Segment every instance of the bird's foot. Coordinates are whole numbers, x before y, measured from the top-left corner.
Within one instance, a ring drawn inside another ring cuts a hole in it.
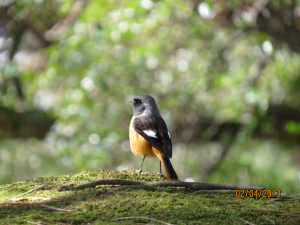
[[[144,172],[140,169],[136,172],[143,174],[145,174],[145,172]]]

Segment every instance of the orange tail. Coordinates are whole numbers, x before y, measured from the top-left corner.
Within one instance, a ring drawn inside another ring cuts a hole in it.
[[[178,179],[178,177],[171,163],[171,162],[168,157],[163,156],[165,155],[159,154],[159,158],[163,165],[168,178],[171,181],[177,181]]]

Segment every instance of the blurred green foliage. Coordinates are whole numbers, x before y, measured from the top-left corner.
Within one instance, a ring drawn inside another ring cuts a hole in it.
[[[0,149],[0,183],[9,182],[39,176],[65,174],[83,169],[137,169],[142,159],[135,158],[130,151],[128,139],[128,128],[133,106],[127,102],[138,94],[146,93],[154,97],[173,137],[173,156],[172,163],[180,178],[189,180],[263,186],[267,188],[280,189],[284,192],[296,192],[299,188],[299,144],[266,138],[257,138],[253,136],[254,129],[271,104],[285,104],[300,109],[299,92],[300,82],[300,55],[294,52],[283,42],[279,42],[265,33],[253,29],[246,16],[238,19],[232,26],[222,26],[214,16],[223,10],[238,8],[241,4],[237,1],[227,1],[217,3],[210,1],[196,5],[194,1],[152,1],[148,0],[136,1],[86,1],[84,7],[79,15],[63,37],[42,49],[42,60],[32,61],[30,69],[22,69],[21,64],[29,59],[19,54],[19,60],[4,63],[0,70],[0,104],[6,107],[18,109],[17,91],[10,78],[17,75],[22,82],[22,88],[25,94],[25,109],[40,108],[57,120],[44,140],[28,139],[2,139]],[[74,2],[69,0],[44,1],[29,0],[16,2],[9,11],[15,21],[27,21],[33,29],[45,32],[68,15]],[[189,129],[178,130],[178,124],[184,124],[196,133],[198,121],[208,121],[215,124],[227,122],[238,123],[242,125],[237,134],[226,132],[216,141],[212,142],[210,138],[214,132],[209,128],[202,135],[189,141]],[[158,159],[146,159],[144,171],[158,172],[159,164]],[[289,120],[284,127],[290,135],[299,135],[299,123]],[[262,121],[263,132],[272,131],[272,116],[267,116]],[[39,41],[24,36],[19,51]],[[230,146],[227,154],[223,158],[221,154],[225,144]],[[205,171],[217,160],[221,160],[205,176]],[[270,1],[270,5],[275,7],[278,1]],[[35,69],[45,61],[45,67]],[[265,60],[264,66],[259,64]]]
[[[286,123],[286,129],[290,134],[295,135],[299,135],[300,133],[300,124],[292,121],[290,121]]]

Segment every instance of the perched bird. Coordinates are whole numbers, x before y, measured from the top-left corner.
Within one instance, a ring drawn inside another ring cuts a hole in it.
[[[133,112],[134,114],[131,120],[129,130],[129,135],[131,150],[135,155],[138,155],[143,157],[142,163],[139,172],[142,172],[142,168],[144,160],[146,156],[154,156],[158,157],[160,161],[163,165],[169,180],[174,181],[178,180],[177,175],[169,159],[172,157],[172,145],[169,133],[165,122],[161,116],[156,104],[154,98],[149,95],[143,94],[135,97],[134,100],[130,100],[133,104]],[[161,172],[161,163],[160,165],[160,174]]]

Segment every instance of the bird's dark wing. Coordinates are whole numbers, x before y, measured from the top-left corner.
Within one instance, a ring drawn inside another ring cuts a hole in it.
[[[172,145],[169,133],[166,125],[163,119],[161,118],[154,117],[146,118],[135,118],[133,124],[134,130],[144,138],[154,147],[164,154],[166,156],[169,158],[173,157],[172,156]]]

